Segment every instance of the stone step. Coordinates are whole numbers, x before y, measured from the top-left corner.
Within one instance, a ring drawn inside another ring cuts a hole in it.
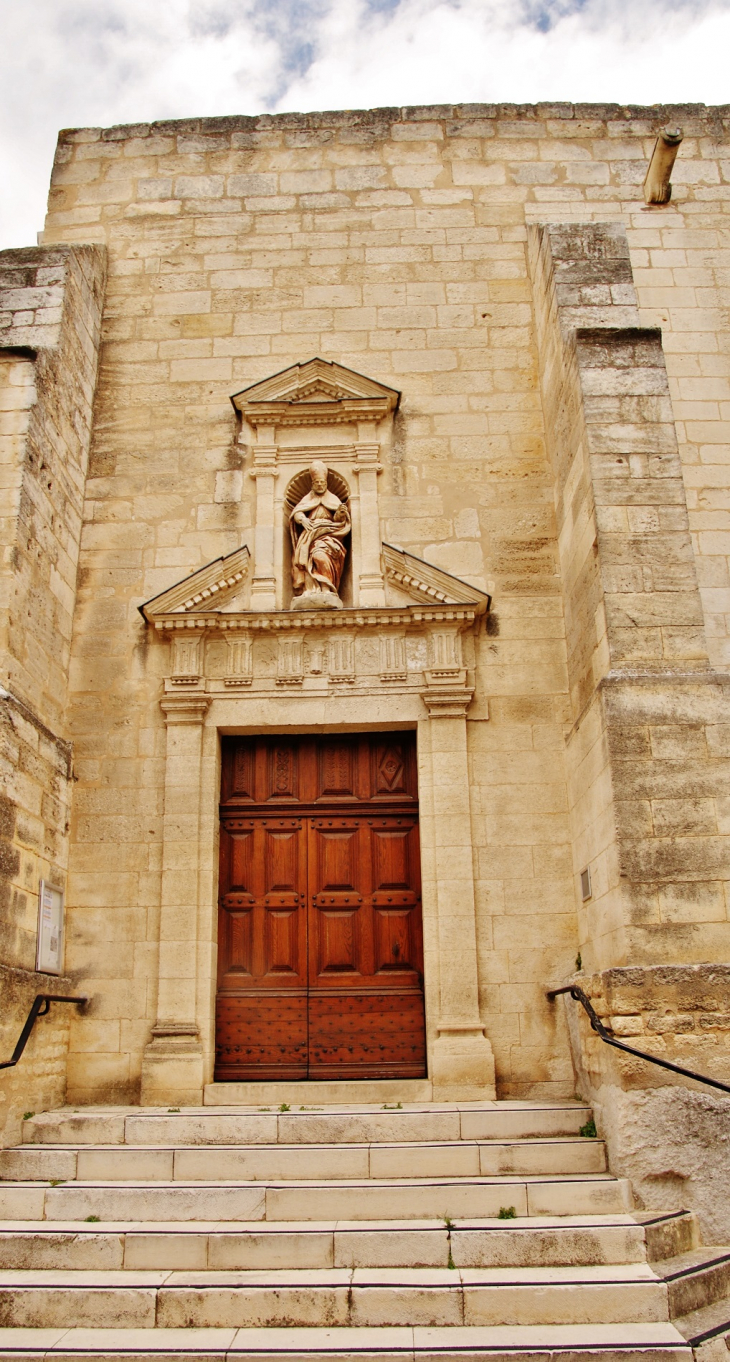
[[[0,1323],[6,1327],[121,1327],[125,1328],[294,1327],[456,1326],[537,1325],[654,1322],[669,1320],[668,1286],[650,1265],[639,1263],[598,1267],[500,1268],[380,1268],[244,1271],[0,1271]]]
[[[725,1298],[677,1318],[674,1322],[677,1329],[692,1347],[696,1362],[728,1362],[728,1352],[730,1348],[730,1299]]]
[[[267,1109],[262,1097],[252,1109],[236,1111],[194,1108],[175,1111],[136,1107],[71,1110],[65,1108],[32,1116],[23,1123],[24,1144],[99,1145],[119,1144],[168,1146],[279,1144],[361,1144],[407,1142],[447,1142],[576,1136],[591,1117],[591,1108],[583,1104],[513,1102],[403,1106],[398,1110],[395,1104],[334,1106],[312,1111],[312,1098],[298,1110]]]
[[[51,1148],[31,1145],[0,1150],[0,1179],[18,1181],[61,1179],[65,1181],[210,1181],[213,1172],[218,1181],[387,1178],[500,1176],[506,1174],[550,1175],[596,1173],[606,1171],[606,1150],[602,1140],[564,1137],[545,1139],[526,1138],[515,1141],[353,1144],[335,1145],[296,1144],[175,1147],[100,1145],[73,1147],[56,1145]]]
[[[432,1104],[433,1088],[430,1079],[396,1079],[364,1080],[358,1079],[349,1081],[305,1080],[289,1082],[227,1081],[209,1084],[204,1087],[203,1101],[205,1106],[250,1106],[256,1108],[264,1105],[277,1106],[283,1102],[300,1105],[340,1106],[344,1104],[373,1105],[404,1103]]]
[[[0,1220],[85,1220],[92,1216],[102,1221],[250,1221],[432,1219],[497,1216],[502,1208],[513,1208],[517,1216],[612,1214],[631,1209],[629,1182],[604,1174],[551,1177],[504,1177],[303,1181],[177,1182],[70,1182],[56,1187],[36,1182],[0,1182]]]
[[[450,1259],[456,1267],[583,1266],[654,1261],[668,1252],[677,1254],[695,1247],[697,1235],[694,1217],[687,1212],[654,1216],[640,1224],[634,1216],[534,1218],[513,1221],[463,1219],[447,1228],[443,1221],[296,1223],[255,1222],[226,1228],[217,1223],[100,1226],[75,1222],[52,1225],[48,1222],[0,1224],[0,1269],[168,1269],[172,1270],[307,1269],[338,1267],[448,1267]]]
[[[478,1362],[488,1355],[496,1362],[503,1358],[516,1362],[544,1362],[548,1359],[575,1362],[692,1362],[692,1351],[676,1328],[665,1322],[545,1326],[544,1325],[432,1328],[402,1326],[373,1328],[166,1329],[0,1328],[0,1353],[12,1361],[41,1362],[47,1358],[82,1359],[86,1362],[105,1362],[109,1359],[188,1359],[192,1362],[227,1362],[234,1358],[289,1362],[351,1362],[354,1357],[370,1362]]]
[[[657,1266],[657,1270],[667,1285],[672,1315],[683,1316],[730,1297],[730,1247],[698,1247],[676,1256]]]

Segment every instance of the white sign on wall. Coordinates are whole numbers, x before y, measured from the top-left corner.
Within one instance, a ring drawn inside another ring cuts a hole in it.
[[[39,890],[39,905],[36,960],[36,971],[58,975],[62,973],[63,957],[64,892],[41,880]]]

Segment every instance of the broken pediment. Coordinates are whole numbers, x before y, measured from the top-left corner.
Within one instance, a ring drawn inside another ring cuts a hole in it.
[[[359,421],[379,422],[397,409],[400,396],[398,391],[334,362],[314,358],[308,362],[295,365],[232,396],[233,405],[251,426],[326,424]]]
[[[184,691],[198,695],[278,695],[342,693],[344,689],[369,695],[386,687],[391,695],[419,692],[430,715],[463,716],[472,698],[473,645],[464,642],[490,607],[489,595],[394,545],[382,544],[382,564],[386,587],[386,604],[333,609],[253,609],[242,602],[241,588],[248,570],[249,555],[246,546],[196,572],[139,607],[144,618],[170,644],[169,667],[164,683],[166,696]]]
[[[246,545],[228,555],[220,558],[191,574],[178,583],[144,603],[139,610],[148,623],[163,615],[178,614],[183,615],[204,611],[218,611],[231,606],[242,587],[248,572],[250,555]]]
[[[488,610],[490,602],[488,594],[399,547],[382,543],[382,556],[386,582],[392,585],[404,596],[420,603],[430,603],[434,605],[468,605],[476,608],[476,614],[481,614]]]

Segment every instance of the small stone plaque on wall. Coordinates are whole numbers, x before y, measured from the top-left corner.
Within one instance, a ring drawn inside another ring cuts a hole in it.
[[[39,887],[39,904],[36,959],[36,971],[56,975],[62,974],[63,957],[64,895],[62,891],[42,880]]]

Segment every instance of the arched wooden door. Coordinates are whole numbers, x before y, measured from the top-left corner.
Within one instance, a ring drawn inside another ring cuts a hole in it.
[[[216,1016],[216,1079],[262,1079],[422,1077],[425,1073],[425,1035],[415,734],[397,734],[230,738],[223,742],[219,898],[218,986]]]

